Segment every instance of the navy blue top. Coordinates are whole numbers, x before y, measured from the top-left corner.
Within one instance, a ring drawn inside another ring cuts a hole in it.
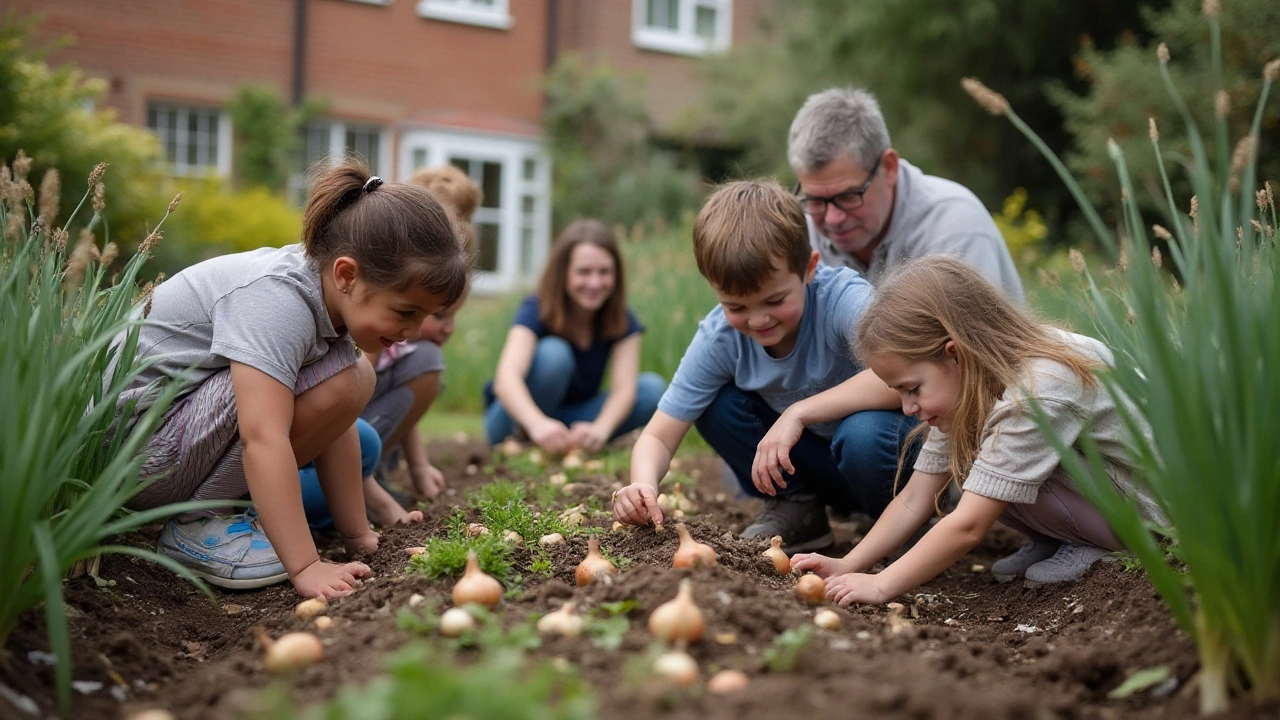
[[[584,402],[595,396],[599,391],[611,351],[617,342],[636,333],[643,332],[644,328],[628,307],[627,312],[628,327],[621,337],[611,338],[593,337],[591,345],[584,349],[570,341],[577,371],[572,377],[564,400],[565,404],[576,404]],[[530,294],[517,308],[512,326],[524,326],[531,330],[539,340],[552,334],[540,317],[538,297]],[[486,407],[494,401],[491,382],[484,389]]]

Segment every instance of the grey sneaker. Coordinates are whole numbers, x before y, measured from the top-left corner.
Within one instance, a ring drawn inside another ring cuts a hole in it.
[[[768,538],[779,534],[783,539],[783,551],[789,554],[817,550],[831,546],[835,542],[827,518],[825,504],[812,494],[794,494],[765,499],[765,508],[758,518],[741,532],[740,537],[745,539],[758,538]]]
[[[180,522],[175,518],[166,523],[159,540],[159,552],[189,568],[195,575],[214,585],[231,589],[251,589],[265,587],[288,579],[288,574],[263,532],[256,513],[242,515],[202,518],[189,522]]]
[[[1097,547],[1063,542],[1051,558],[1038,562],[1026,569],[1026,586],[1036,587],[1045,584],[1077,581],[1095,562],[1110,554],[1110,551]]]
[[[1033,540],[1013,554],[992,563],[991,571],[998,582],[1008,582],[1026,573],[1030,567],[1053,556],[1058,549],[1060,544],[1056,542],[1046,542]]]

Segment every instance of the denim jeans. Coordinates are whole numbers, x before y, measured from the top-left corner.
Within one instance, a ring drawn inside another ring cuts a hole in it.
[[[541,412],[568,425],[581,421],[590,422],[598,417],[608,394],[600,393],[583,402],[565,404],[564,399],[576,368],[572,350],[568,342],[559,337],[547,336],[539,340],[531,366],[525,381],[534,402]],[[630,413],[613,433],[614,438],[642,426],[653,416],[667,382],[657,373],[642,373],[638,379],[635,403]],[[486,433],[491,444],[498,444],[515,432],[515,422],[496,398],[487,408],[485,418]]]
[[[866,411],[852,414],[839,423],[831,439],[827,440],[806,429],[789,454],[797,473],[785,474],[788,487],[779,491],[780,496],[800,492],[813,493],[839,513],[861,511],[877,518],[892,499],[902,443],[915,423],[898,411]],[[758,444],[780,416],[757,394],[730,385],[723,388],[695,424],[700,434],[733,471],[743,491],[750,496],[765,497],[751,482],[751,470]],[[904,457],[901,484],[905,486],[919,448],[917,444]]]
[[[304,510],[310,527],[317,530],[326,529],[332,526],[333,521],[318,478],[314,463],[309,463],[299,469]],[[378,464],[382,448],[382,443],[378,433],[371,424],[363,419],[357,419],[356,423],[359,436],[361,460],[361,480],[373,474]]]

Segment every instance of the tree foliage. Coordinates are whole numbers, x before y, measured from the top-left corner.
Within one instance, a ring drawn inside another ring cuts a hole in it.
[[[30,22],[9,18],[0,21],[0,162],[10,162],[21,149],[36,160],[31,175],[39,178],[50,168],[56,168],[63,179],[58,224],[69,215],[81,197],[83,180],[100,161],[111,166],[110,200],[104,214],[113,237],[132,244],[146,235],[146,220],[160,215],[168,201],[155,192],[160,179],[156,163],[160,147],[147,130],[117,122],[114,110],[92,110],[104,89],[101,81],[85,78],[71,65],[51,69],[43,60],[43,53],[28,42]]]
[[[1116,179],[1105,144],[1110,137],[1119,143],[1138,192],[1137,200],[1145,210],[1166,210],[1156,158],[1149,152],[1148,118],[1155,117],[1166,158],[1191,156],[1188,135],[1160,79],[1156,53],[1157,42],[1166,42],[1171,56],[1168,68],[1198,125],[1213,128],[1216,87],[1222,87],[1227,94],[1228,148],[1248,131],[1262,83],[1263,64],[1280,56],[1280,4],[1272,0],[1237,0],[1222,3],[1219,18],[1222,35],[1222,84],[1214,80],[1214,56],[1199,0],[1178,0],[1165,11],[1143,13],[1154,39],[1146,43],[1129,42],[1107,53],[1091,48],[1082,53],[1078,67],[1091,84],[1086,94],[1074,94],[1060,87],[1051,93],[1065,113],[1067,127],[1075,141],[1066,160],[1095,204],[1114,218],[1119,213]],[[1280,105],[1273,101],[1262,109],[1258,177],[1280,185],[1280,156],[1275,143],[1280,136]],[[1175,196],[1187,198],[1192,192],[1184,173],[1174,173]]]
[[[1086,81],[1074,75],[1074,62],[1082,44],[1104,49],[1141,31],[1136,4],[1094,0],[974,0],[959,4],[943,0],[883,0],[873,3],[849,3],[842,0],[788,0],[764,16],[758,38],[706,62],[710,89],[700,128],[743,148],[741,174],[765,172],[790,179],[785,153],[788,127],[807,95],[834,86],[862,86],[878,96],[896,149],[924,170],[967,184],[993,209],[1018,186],[1028,188],[1030,206],[1044,209],[1052,222],[1057,207],[1069,207],[1071,201],[1025,139],[991,119],[965,96],[958,83],[963,76],[979,76],[1006,95],[1028,121],[1042,130],[1049,145],[1063,149],[1068,143],[1060,111],[1050,100],[1046,88],[1055,81],[1068,90],[1084,91]]]

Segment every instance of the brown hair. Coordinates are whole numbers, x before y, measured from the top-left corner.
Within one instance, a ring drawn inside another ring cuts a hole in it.
[[[774,271],[774,262],[782,260],[788,269],[803,278],[812,254],[805,217],[797,200],[772,179],[728,182],[717,189],[704,204],[694,223],[693,236],[694,253],[699,271],[714,287],[733,296],[755,293]]]
[[[470,222],[483,197],[482,189],[460,169],[451,165],[446,165],[420,169],[410,178],[409,183],[426,187],[440,201],[455,212],[461,221]]]
[[[947,256],[928,256],[907,262],[890,273],[876,289],[875,297],[858,324],[854,351],[865,364],[874,355],[893,354],[911,361],[942,361],[946,344],[954,341],[961,382],[957,405],[949,436],[951,450],[950,469],[953,482],[959,483],[967,476],[980,448],[984,426],[997,399],[1011,386],[1018,384],[1025,362],[1032,357],[1046,358],[1066,365],[1088,386],[1096,385],[1095,371],[1101,366],[1069,346],[1054,331],[1017,306],[962,260]],[[913,430],[903,451],[927,432],[930,426],[922,424]]]
[[[313,168],[311,195],[304,211],[302,241],[308,255],[326,269],[336,258],[347,255],[356,261],[362,279],[373,287],[401,289],[413,286],[423,288],[452,305],[465,292],[475,260],[474,246],[466,243],[455,219],[424,187],[402,184],[367,185],[371,176],[365,164],[350,158],[332,169],[319,163]]]
[[[629,327],[627,311],[623,263],[614,233],[597,219],[579,219],[569,224],[560,234],[553,245],[540,281],[538,294],[540,318],[552,334],[563,336],[568,328],[570,300],[566,290],[568,273],[573,250],[581,244],[592,244],[604,250],[613,258],[615,273],[615,284],[611,295],[596,313],[593,322],[593,336],[612,339],[622,337]]]

